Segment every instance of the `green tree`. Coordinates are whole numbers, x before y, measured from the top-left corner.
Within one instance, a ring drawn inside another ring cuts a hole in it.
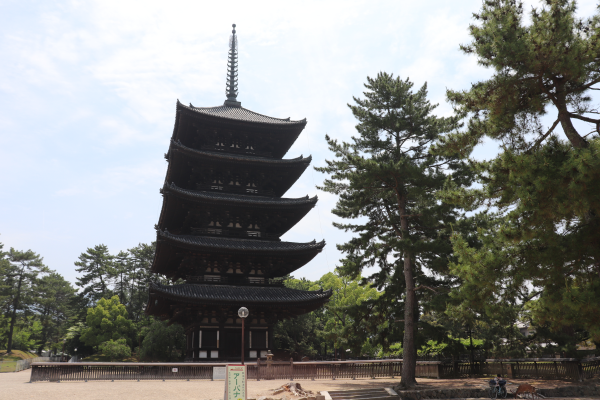
[[[362,349],[373,335],[373,325],[370,320],[374,311],[375,305],[374,301],[381,295],[374,287],[360,285],[360,277],[353,279],[331,272],[322,276],[317,283],[310,290],[321,288],[332,291],[332,296],[324,308],[323,317],[324,323],[319,335],[329,343],[334,343],[334,348],[343,351],[349,348],[354,355],[361,355]]]
[[[131,279],[131,270],[130,253],[123,251],[121,251],[114,257],[111,270],[111,277],[114,282],[114,291],[119,297],[121,303],[126,305],[130,303],[129,282]]]
[[[84,309],[95,305],[100,298],[109,298],[113,295],[110,287],[113,274],[113,262],[114,256],[111,256],[106,245],[98,245],[93,248],[89,248],[79,256],[79,261],[75,262],[76,271],[82,275],[76,279],[76,285],[83,289],[80,293],[81,305]]]
[[[185,346],[185,333],[182,326],[178,324],[168,325],[167,321],[162,321],[154,320],[149,327],[143,327],[141,333],[144,337],[140,351],[141,357],[145,359],[152,360],[171,361],[181,359]]]
[[[459,115],[469,118],[466,129],[446,136],[436,150],[444,154],[470,157],[475,146],[487,138],[500,144],[500,154],[489,162],[469,159],[480,185],[466,189],[450,179],[443,198],[474,211],[481,207],[494,210],[492,226],[478,228],[480,246],[471,246],[458,234],[453,237],[454,248],[459,260],[452,267],[452,272],[464,281],[454,295],[462,303],[452,311],[468,313],[484,312],[491,316],[504,309],[514,314],[513,321],[524,306],[530,309],[533,322],[540,327],[547,326],[556,331],[564,329],[584,329],[596,340],[600,340],[600,326],[597,322],[600,306],[600,122],[597,109],[591,103],[590,91],[600,90],[600,14],[579,20],[575,15],[576,2],[563,0],[547,0],[542,7],[531,11],[531,22],[523,20],[523,3],[513,0],[485,0],[480,12],[473,15],[479,23],[469,26],[473,42],[460,48],[466,53],[477,55],[479,64],[494,71],[490,79],[474,83],[468,91],[447,91],[448,98]],[[552,122],[545,126],[542,119],[549,117]],[[559,138],[560,129],[567,139]]]
[[[322,327],[322,314],[317,310],[294,318],[278,321],[273,330],[274,348],[285,351],[292,355],[296,355],[297,358],[304,356],[314,358],[321,350],[321,341],[315,333],[319,331]],[[285,286],[292,289],[303,290],[316,290],[315,283],[304,278],[300,279],[296,279],[290,277],[284,281]]]
[[[132,323],[128,318],[127,312],[125,306],[120,303],[118,296],[114,296],[110,299],[101,298],[98,302],[96,306],[87,310],[86,324],[87,328],[81,333],[81,339],[86,345],[96,347],[109,340],[117,340],[123,338],[127,338],[132,328]]]
[[[42,352],[49,342],[57,343],[65,332],[69,319],[74,315],[73,303],[76,293],[70,282],[66,281],[63,276],[55,272],[52,272],[38,280],[35,289],[35,302],[33,307],[42,326],[38,343],[38,355]]]
[[[19,310],[23,311],[27,311],[30,306],[35,282],[40,273],[44,273],[49,270],[43,263],[42,257],[30,250],[24,251],[19,251],[11,248],[8,254],[8,264],[5,268],[3,276],[8,287],[6,294],[8,298],[10,306],[10,317],[11,319],[8,334],[7,353],[11,353],[13,342],[13,336],[15,325],[19,316]]]
[[[155,248],[155,242],[148,244],[141,243],[134,247],[128,250],[129,255],[128,260],[127,280],[128,284],[128,299],[127,308],[132,320],[138,322],[146,317],[144,311],[148,297],[148,286],[152,278],[150,270],[154,258]]]
[[[428,102],[426,84],[414,93],[410,80],[402,80],[386,73],[379,73],[375,79],[367,78],[365,99],[353,98],[357,105],[348,105],[359,122],[356,127],[358,134],[349,144],[326,137],[330,149],[337,158],[318,170],[331,175],[320,189],[339,195],[339,200],[332,212],[339,217],[356,220],[356,223],[333,223],[338,229],[354,232],[356,236],[348,242],[337,247],[346,255],[340,272],[356,278],[365,267],[378,266],[380,271],[366,278],[381,290],[385,289],[385,296],[381,296],[382,303],[395,308],[389,315],[393,320],[403,320],[404,366],[402,370],[402,385],[409,387],[415,385],[416,355],[416,328],[419,310],[417,291],[428,290],[436,292],[442,283],[451,249],[449,238],[451,226],[456,220],[457,212],[453,206],[436,200],[435,195],[443,186],[446,172],[455,172],[458,181],[462,165],[451,158],[446,159],[430,154],[429,148],[440,134],[455,128],[456,118],[439,118],[431,113],[437,107]],[[402,307],[404,316],[399,315]]]
[[[131,357],[131,350],[127,343],[125,337],[120,339],[114,340],[111,339],[105,342],[101,343],[99,347],[102,354],[109,357],[111,361],[117,359],[121,359]]]
[[[65,349],[69,354],[73,354],[81,356],[86,356],[94,354],[94,347],[86,345],[81,339],[82,334],[88,327],[82,322],[76,322],[71,326],[66,329],[66,333],[64,339],[66,340],[65,345]]]
[[[10,271],[11,267],[10,263],[7,257],[8,253],[3,251],[4,246],[3,243],[0,243],[0,310],[7,310],[10,302],[10,298],[9,293],[11,288],[10,284],[10,280],[8,276]]]

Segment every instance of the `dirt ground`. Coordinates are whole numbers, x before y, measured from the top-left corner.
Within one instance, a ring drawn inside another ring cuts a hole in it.
[[[104,400],[117,399],[136,400],[223,399],[224,381],[207,381],[203,380],[189,381],[123,381],[65,382],[55,383],[43,382],[29,383],[31,370],[21,371],[19,373],[0,373],[0,399],[16,399],[22,400],[37,399],[51,400],[66,399]],[[378,378],[379,379],[333,380],[299,380],[303,388],[315,392],[322,391],[390,387],[398,383],[400,379]],[[419,389],[482,387],[487,388],[487,379],[436,380],[432,379],[418,379]],[[263,380],[259,381],[249,380],[248,385],[248,399],[255,399],[261,396],[270,396],[273,390],[288,382],[287,380]],[[553,388],[572,384],[565,381],[509,380],[509,391],[512,384],[529,383],[539,388]],[[272,397],[281,397],[281,394]]]

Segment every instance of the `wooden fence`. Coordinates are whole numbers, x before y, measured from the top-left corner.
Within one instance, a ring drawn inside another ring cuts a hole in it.
[[[213,379],[213,367],[226,367],[225,363],[89,363],[34,363],[30,382],[41,381],[77,381],[100,380],[124,380]],[[248,370],[248,379],[303,379],[344,379],[393,377],[401,375],[402,360],[368,360],[365,361],[305,362],[273,362],[268,365],[264,361],[246,363]],[[439,378],[439,362],[418,362],[417,369],[417,377]]]
[[[494,376],[498,373],[507,378],[564,379],[575,381],[592,378],[600,375],[600,358],[582,361],[575,359],[531,359],[489,360],[474,363],[460,362],[445,364],[439,361],[417,361],[416,377],[443,379],[448,378],[460,378],[474,376]],[[213,367],[225,367],[227,363],[59,363],[44,362],[32,364],[31,381],[77,381],[100,380],[168,380],[213,379]],[[402,371],[402,359],[389,360],[341,361],[313,362],[273,362],[269,364],[260,361],[246,363],[248,370],[248,379],[281,379],[294,380],[375,378],[400,376]]]
[[[572,358],[547,358],[545,359],[489,359],[484,362],[478,360],[472,364],[467,362],[458,362],[440,365],[440,374],[441,378],[463,378],[473,376],[495,376],[499,374],[510,379],[515,379],[519,378],[528,379],[565,379],[575,381],[580,381],[591,378],[600,374],[600,358],[585,360],[580,360]]]

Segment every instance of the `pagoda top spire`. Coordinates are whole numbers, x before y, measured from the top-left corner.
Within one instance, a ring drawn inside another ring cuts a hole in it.
[[[236,33],[236,24],[232,24],[233,29],[229,42],[229,48],[227,68],[227,76],[226,93],[227,99],[224,103],[225,106],[241,108],[241,102],[237,102],[238,86],[238,43]]]

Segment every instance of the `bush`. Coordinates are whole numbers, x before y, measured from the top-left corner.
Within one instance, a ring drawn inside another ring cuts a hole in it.
[[[121,338],[115,341],[111,339],[105,342],[101,343],[99,347],[103,355],[108,356],[111,360],[127,358],[131,356],[131,350],[127,344],[125,338]]]

